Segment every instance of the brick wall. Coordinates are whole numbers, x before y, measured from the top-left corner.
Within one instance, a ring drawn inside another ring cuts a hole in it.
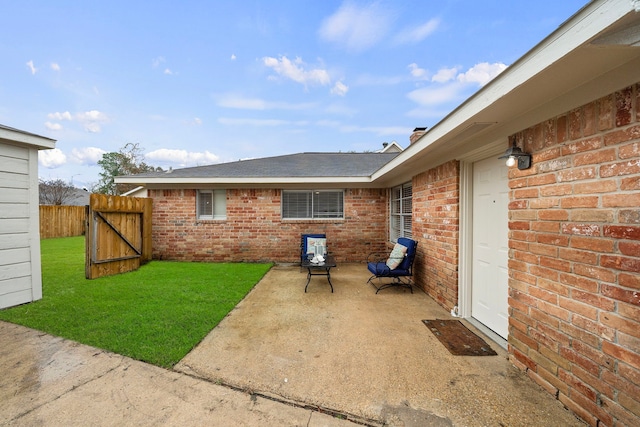
[[[514,364],[525,371],[536,381],[591,425],[640,425],[640,94],[640,83],[516,134],[520,146],[533,154],[533,168],[524,171],[510,170],[510,308],[509,351]]]
[[[178,189],[173,190],[150,190],[149,197],[153,198],[153,258],[158,259],[201,261],[262,261],[293,262],[299,259],[300,235],[306,233],[327,233],[329,251],[341,262],[363,261],[369,253],[383,250],[388,239],[388,202],[386,189],[346,189],[344,202],[345,220],[322,220],[306,221],[281,219],[281,191],[276,189],[227,189],[227,219],[218,221],[196,221],[196,189]]]
[[[413,208],[413,236],[418,242],[418,255],[415,262],[415,283],[445,308],[450,309],[457,305],[458,293],[458,250],[459,228],[459,162],[451,161],[414,177],[412,182],[413,188],[412,204]]]

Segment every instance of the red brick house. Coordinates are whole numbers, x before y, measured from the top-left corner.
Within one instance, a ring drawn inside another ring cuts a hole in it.
[[[442,306],[475,323],[509,349],[511,362],[591,425],[640,425],[640,0],[593,0],[508,69],[428,131],[417,128],[409,146],[401,153],[309,153],[118,178],[118,182],[144,185],[154,202],[153,231],[155,258],[209,261],[296,260],[300,233],[326,232],[331,252],[341,261],[362,261],[363,255],[390,245],[399,235],[419,240],[415,282]],[[507,166],[500,156],[513,144],[531,156],[531,167]]]

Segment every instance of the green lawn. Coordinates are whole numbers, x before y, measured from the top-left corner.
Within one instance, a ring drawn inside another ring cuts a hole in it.
[[[138,271],[92,280],[84,279],[84,237],[41,240],[43,287],[43,300],[0,311],[0,319],[19,324],[157,365],[169,368],[179,361],[217,325],[270,269],[271,264],[233,263],[197,263],[153,261],[141,267]]]

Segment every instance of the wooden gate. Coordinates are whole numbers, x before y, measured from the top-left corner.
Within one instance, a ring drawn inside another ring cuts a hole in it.
[[[152,249],[151,228],[152,199],[117,196],[109,196],[101,194],[91,194],[87,213],[85,274],[87,279],[91,279],[136,270],[143,264],[151,260]]]

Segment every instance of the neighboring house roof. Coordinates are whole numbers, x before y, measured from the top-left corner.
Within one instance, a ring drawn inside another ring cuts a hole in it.
[[[90,195],[91,193],[84,189],[75,188],[73,194],[66,198],[64,205],[80,206],[84,206],[89,204]]]
[[[13,143],[21,143],[33,146],[38,149],[51,149],[55,148],[56,140],[28,132],[24,131],[0,124],[0,142],[5,141]]]
[[[383,148],[380,150],[375,151],[378,153],[398,153],[403,151],[403,149],[396,141],[392,141],[391,143],[384,142],[383,144]]]
[[[317,175],[306,174],[292,175],[281,168],[279,177],[275,168],[270,169],[269,179],[254,181],[259,175],[237,175],[230,165],[218,170],[229,174],[210,181],[228,184],[247,185],[257,182],[264,185],[286,183],[330,183],[343,186],[390,187],[407,181],[419,173],[451,160],[470,162],[503,152],[508,146],[508,137],[522,130],[638,82],[640,66],[640,0],[593,0],[527,53],[481,89],[394,158],[377,169],[371,167],[370,175],[364,170],[350,172],[341,183],[338,171],[332,168],[315,168]],[[179,186],[207,181],[202,178],[176,174],[174,170],[170,179],[161,180],[149,177],[117,177],[116,182],[147,185],[172,183]],[[356,161],[348,165],[357,170]]]
[[[398,155],[398,153],[303,153],[254,159],[158,172],[151,172],[116,178],[117,182],[140,184],[189,183],[212,184],[239,183],[254,184],[277,184],[311,182],[328,184],[332,182],[349,182],[366,183],[372,174]]]

